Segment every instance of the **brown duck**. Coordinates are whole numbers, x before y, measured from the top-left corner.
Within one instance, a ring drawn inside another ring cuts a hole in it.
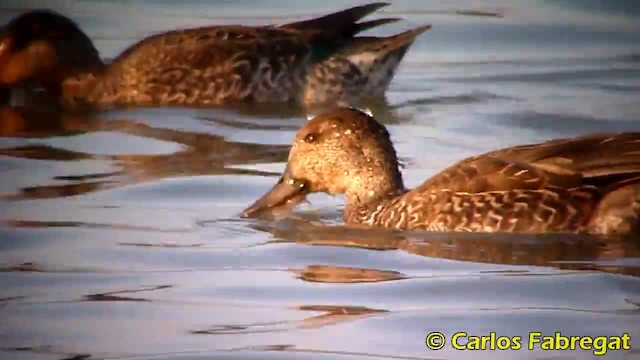
[[[33,10],[14,18],[0,34],[0,87],[12,87],[22,83],[34,83],[45,88],[65,107],[72,109],[81,107],[104,108],[123,106],[218,106],[253,103],[285,103],[303,106],[331,103],[352,103],[363,98],[383,96],[401,60],[417,36],[431,27],[424,26],[390,37],[355,36],[365,30],[400,19],[388,18],[358,22],[387,3],[374,3],[338,12],[315,19],[276,26],[215,26],[171,31],[149,37],[128,48],[108,64],[103,63],[90,39],[73,21],[62,15],[48,10]]]
[[[437,174],[415,189],[407,190],[404,186],[395,151],[386,128],[369,115],[354,109],[339,109],[314,118],[298,131],[288,158],[288,166],[278,183],[265,195],[244,211],[244,216],[254,216],[266,209],[275,208],[287,203],[296,203],[312,192],[326,192],[333,195],[345,194],[344,220],[347,224],[410,230],[495,232],[583,232],[597,234],[638,236],[640,212],[640,133],[600,134],[552,141],[503,149],[465,159]]]

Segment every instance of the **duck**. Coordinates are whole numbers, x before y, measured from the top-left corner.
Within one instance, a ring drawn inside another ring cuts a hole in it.
[[[253,104],[285,104],[304,108],[318,104],[356,104],[360,99],[383,97],[401,61],[418,35],[430,29],[432,25],[424,25],[389,37],[355,36],[363,31],[400,20],[396,18],[383,18],[366,21],[359,21],[389,3],[370,3],[309,20],[276,25],[255,26],[225,25],[174,30],[150,36],[132,45],[108,63],[103,62],[98,51],[87,34],[71,19],[52,10],[44,9],[31,10],[12,19],[0,33],[0,88],[10,88],[26,83],[41,87],[65,109],[88,109],[101,110],[118,107],[153,106],[220,107]]]
[[[640,132],[585,135],[505,148],[464,159],[437,173],[422,184],[412,189],[405,188],[398,161],[388,130],[367,112],[351,108],[339,108],[317,115],[298,130],[289,152],[287,166],[276,185],[242,212],[242,217],[256,217],[268,210],[302,202],[307,194],[318,192],[345,196],[343,219],[347,226],[440,232],[529,233],[582,233],[606,236],[624,237],[640,235]]]

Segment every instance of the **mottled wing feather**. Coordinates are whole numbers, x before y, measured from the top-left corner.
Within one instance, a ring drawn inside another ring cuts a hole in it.
[[[387,225],[417,229],[467,231],[526,231],[537,232],[582,230],[586,227],[597,203],[606,192],[617,187],[640,181],[640,133],[627,133],[616,135],[593,135],[581,138],[557,140],[535,145],[527,145],[496,151],[466,159],[448,168],[396,201],[394,205],[377,214],[383,219],[387,216],[392,218]],[[406,211],[411,215],[403,219],[400,215],[402,207],[412,207]]]
[[[621,177],[633,177],[640,174],[640,133],[592,135],[578,138],[556,140],[538,144],[519,146],[491,152],[465,159],[434,176],[418,188],[425,192],[430,188],[448,188],[453,191],[469,192],[498,191],[513,189],[536,189],[552,186],[569,188],[583,184],[591,184],[595,182],[601,186],[602,178]]]
[[[596,177],[614,173],[628,173],[637,172],[640,168],[640,133],[631,132],[616,134],[594,134],[575,138],[554,140],[539,144],[524,145],[496,151],[486,154],[508,160],[532,163],[540,167],[548,166],[565,168],[582,173],[585,178]]]
[[[129,87],[133,97],[148,94],[150,102],[171,103],[207,102],[218,103],[233,100],[243,101],[252,96],[260,96],[262,87],[264,93],[273,93],[268,91],[278,87],[287,88],[294,86],[293,79],[279,78],[284,74],[291,74],[303,67],[310,52],[310,46],[294,31],[269,27],[222,26],[172,32],[161,36],[148,38],[125,52],[114,61],[113,66],[119,74],[125,74],[126,78],[120,80],[124,87]],[[126,92],[127,88],[119,91]]]
[[[403,199],[403,203],[412,204],[406,224],[398,220],[397,224],[406,226],[406,228],[440,231],[468,231],[505,232],[520,231],[537,232],[560,231],[575,231],[584,227],[597,199],[597,189],[593,187],[571,189],[555,188],[532,190],[514,189],[510,190],[475,193],[452,192],[447,190],[436,190],[426,193],[409,192]],[[421,211],[415,211],[417,204],[425,204]],[[395,207],[396,214],[399,207]]]
[[[433,177],[415,190],[421,192],[428,192],[432,189],[446,189],[453,192],[462,192],[473,193],[493,191],[504,191],[514,189],[523,189],[533,190],[551,186],[570,188],[581,185],[582,181],[582,174],[562,168],[552,170],[520,162],[506,160],[491,156],[480,156],[467,159],[446,169]]]

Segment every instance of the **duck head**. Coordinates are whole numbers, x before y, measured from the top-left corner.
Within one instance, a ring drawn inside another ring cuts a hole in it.
[[[74,75],[79,72],[95,69],[102,66],[98,52],[87,35],[71,20],[64,16],[49,10],[32,10],[13,19],[0,30],[0,87],[11,87],[23,81],[35,81],[45,86],[58,85],[66,78]]]
[[[293,201],[299,202],[305,195],[315,192],[325,192],[332,195],[345,194],[348,206],[361,205],[395,194],[404,189],[396,155],[387,129],[367,113],[351,108],[335,110],[316,116],[305,124],[297,133],[289,154],[287,167],[277,184],[262,197],[244,211],[244,216],[253,216],[265,210],[279,207]]]

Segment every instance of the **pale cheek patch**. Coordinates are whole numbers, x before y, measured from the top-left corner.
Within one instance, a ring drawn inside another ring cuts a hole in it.
[[[13,39],[9,37],[7,37],[1,40],[0,43],[0,59],[7,53],[10,51],[11,46],[13,42]]]

